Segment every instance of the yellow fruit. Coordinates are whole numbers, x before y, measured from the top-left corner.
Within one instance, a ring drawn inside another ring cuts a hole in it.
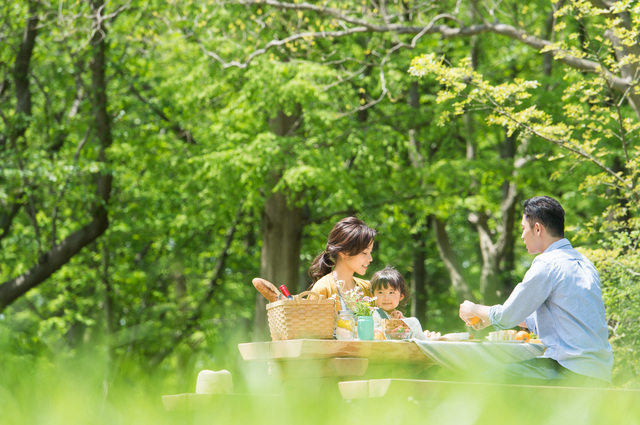
[[[351,322],[343,319],[339,319],[337,322],[337,326],[347,330],[352,331]]]

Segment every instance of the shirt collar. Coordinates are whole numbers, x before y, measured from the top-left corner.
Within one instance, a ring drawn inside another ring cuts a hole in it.
[[[544,252],[545,253],[553,251],[553,250],[560,249],[568,247],[571,248],[571,243],[565,238],[563,238],[551,244]]]

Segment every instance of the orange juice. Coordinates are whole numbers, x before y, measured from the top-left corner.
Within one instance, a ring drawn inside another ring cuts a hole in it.
[[[482,320],[478,317],[475,317],[475,316],[471,318],[467,321],[467,324],[471,326],[475,325],[481,321]]]

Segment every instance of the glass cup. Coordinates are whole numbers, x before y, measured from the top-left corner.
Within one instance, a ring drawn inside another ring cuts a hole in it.
[[[355,339],[355,334],[356,322],[355,317],[353,313],[347,310],[341,310],[338,315],[336,323],[335,334],[337,340],[343,340],[347,341]]]

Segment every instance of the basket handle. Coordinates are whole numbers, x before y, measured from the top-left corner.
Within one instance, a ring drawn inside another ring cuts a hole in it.
[[[297,304],[300,304],[300,300],[305,296],[308,297],[305,299],[310,300],[312,295],[317,298],[317,303],[319,304],[325,297],[324,295],[316,293],[317,292],[311,291],[304,291],[299,294],[295,295],[294,298]]]

